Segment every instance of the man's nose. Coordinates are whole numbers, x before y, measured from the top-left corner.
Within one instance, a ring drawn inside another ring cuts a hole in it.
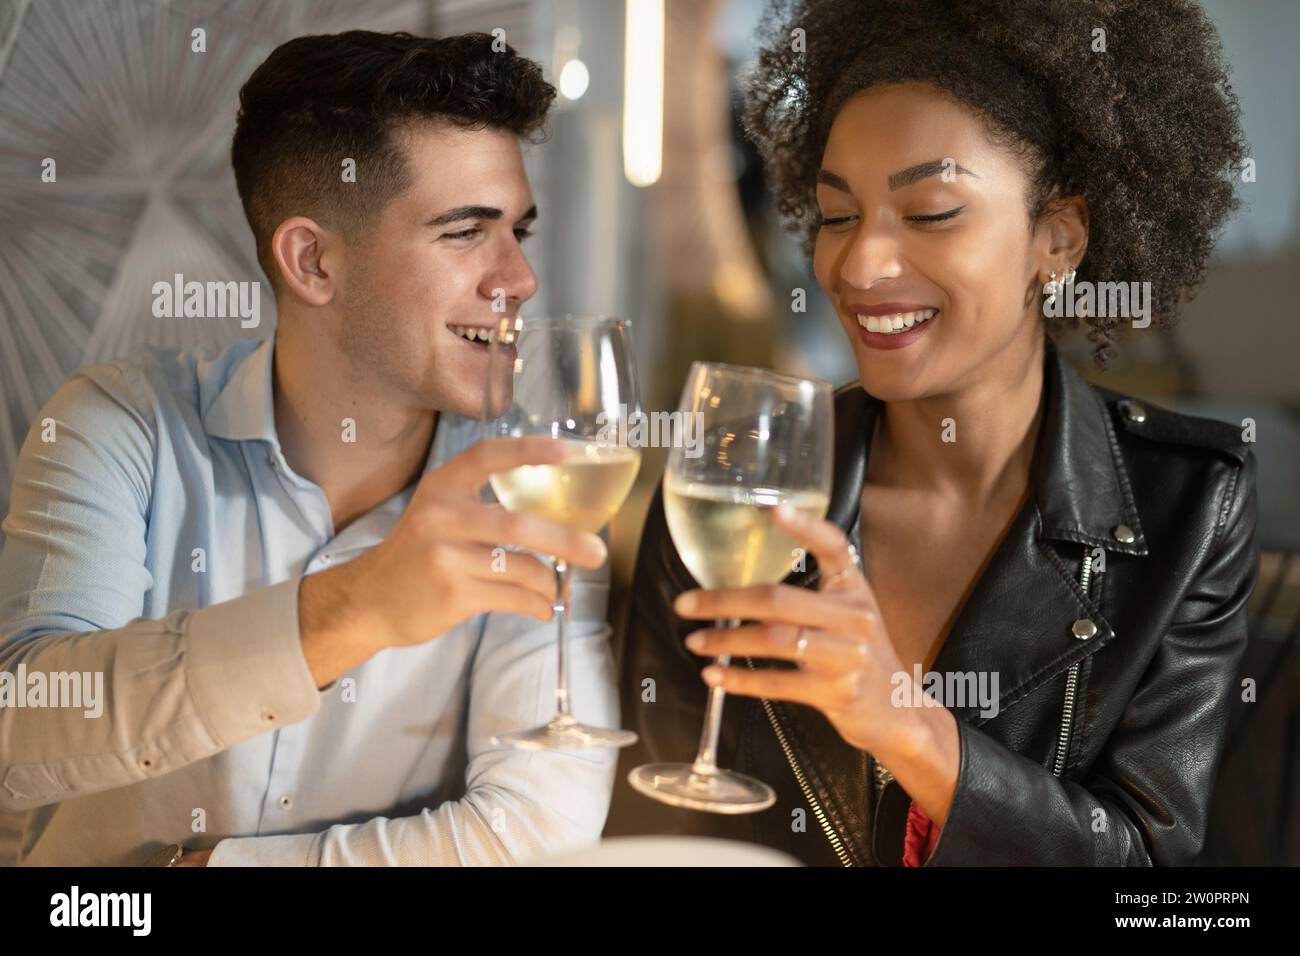
[[[483,292],[489,299],[496,300],[503,297],[516,303],[521,303],[529,299],[536,293],[538,286],[537,278],[518,241],[513,237],[504,245],[492,274],[487,278],[486,287]]]

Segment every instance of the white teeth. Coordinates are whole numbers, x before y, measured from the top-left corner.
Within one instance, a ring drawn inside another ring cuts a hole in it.
[[[480,341],[485,343],[489,342],[490,334],[487,329],[470,326],[448,325],[449,329],[458,335],[470,341]]]
[[[893,334],[910,328],[933,317],[939,311],[933,308],[891,315],[873,316],[857,315],[859,324],[868,331],[889,334]]]

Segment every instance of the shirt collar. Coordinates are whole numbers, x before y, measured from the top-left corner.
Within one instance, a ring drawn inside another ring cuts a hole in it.
[[[275,425],[272,377],[273,373],[274,336],[261,341],[251,340],[236,342],[227,354],[231,367],[215,398],[208,406],[203,418],[205,430],[215,437],[232,440],[264,440],[278,447],[279,443]]]
[[[213,400],[208,405],[203,417],[205,430],[212,436],[235,441],[250,440],[266,441],[278,450],[280,446],[275,422],[273,380],[275,338],[262,340],[249,339],[236,342],[224,356],[230,367]],[[453,455],[476,441],[481,430],[478,422],[441,411],[422,474],[426,474]],[[393,497],[402,498],[413,492],[413,485]]]

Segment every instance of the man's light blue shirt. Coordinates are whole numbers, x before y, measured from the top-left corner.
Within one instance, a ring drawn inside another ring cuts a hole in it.
[[[208,865],[468,865],[513,863],[596,842],[607,816],[617,754],[518,751],[491,746],[492,734],[544,723],[555,710],[555,626],[510,613],[482,614],[419,646],[383,650],[324,690],[317,689],[300,646],[296,593],[302,576],[355,557],[382,540],[412,497],[408,487],[336,533],[324,492],[288,467],[276,435],[272,387],[273,341],[242,340],[221,353],[158,351],[76,372],[42,410],[20,453],[0,560],[0,672],[103,673],[104,699],[99,717],[71,707],[0,706],[0,807],[28,812],[18,860],[29,865],[132,865],[169,843],[216,848]],[[618,708],[606,614],[609,571],[573,572],[570,682],[576,716],[597,725],[617,726]],[[437,467],[478,439],[478,423],[443,413],[425,467]]]

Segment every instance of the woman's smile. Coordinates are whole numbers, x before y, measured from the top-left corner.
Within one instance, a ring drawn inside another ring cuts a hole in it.
[[[920,339],[929,329],[939,314],[939,309],[918,304],[889,302],[876,305],[852,304],[847,307],[849,314],[856,323],[859,338],[867,347],[885,350],[901,349]]]

